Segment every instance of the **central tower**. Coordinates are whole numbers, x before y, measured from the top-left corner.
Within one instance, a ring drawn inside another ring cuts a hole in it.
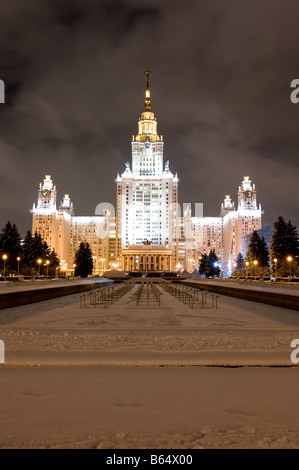
[[[119,245],[122,250],[131,245],[142,245],[145,240],[155,245],[165,245],[171,248],[172,244],[172,215],[171,206],[178,202],[178,177],[170,172],[169,162],[163,163],[163,148],[164,144],[162,135],[157,135],[157,121],[152,110],[150,86],[150,78],[152,74],[148,69],[144,73],[146,84],[144,108],[138,122],[138,134],[132,136],[132,163],[127,162],[125,170],[121,176],[117,175],[117,209],[118,235],[121,239]]]

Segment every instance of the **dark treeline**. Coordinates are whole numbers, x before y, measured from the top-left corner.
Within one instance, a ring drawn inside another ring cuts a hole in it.
[[[42,239],[41,235],[36,232],[32,235],[31,231],[27,231],[25,238],[22,242],[17,226],[9,221],[4,226],[0,235],[0,271],[3,276],[4,272],[4,260],[5,262],[5,276],[22,274],[23,275],[48,275],[52,277],[56,275],[56,269],[59,265],[59,260],[54,250],[51,251],[47,243]]]
[[[280,215],[273,225],[274,230],[271,239],[270,248],[269,250],[263,236],[261,238],[256,230],[251,235],[245,261],[241,253],[239,253],[236,262],[236,268],[235,273],[250,275],[271,275],[274,277],[298,276],[299,256],[299,240],[297,228],[290,221],[286,222]]]
[[[260,236],[256,230],[252,232],[245,258],[241,252],[238,254],[234,264],[234,275],[243,276],[261,276],[286,277],[299,275],[299,238],[297,229],[290,221],[286,222],[280,215],[273,225],[274,230],[271,238],[270,249],[268,247],[263,236]],[[219,262],[214,250],[211,250],[209,254],[202,253],[199,260],[199,274],[204,277],[219,277],[221,271]]]

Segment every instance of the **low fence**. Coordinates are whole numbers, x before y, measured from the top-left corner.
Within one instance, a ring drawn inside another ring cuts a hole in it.
[[[19,306],[27,304],[34,303],[51,299],[64,296],[70,295],[101,288],[113,284],[113,281],[106,280],[108,281],[103,281],[78,284],[74,284],[67,286],[61,286],[44,288],[40,288],[20,291],[10,292],[0,294],[0,310],[2,309]]]
[[[237,287],[223,286],[218,283],[210,283],[194,281],[186,281],[179,281],[184,285],[199,289],[219,294],[243,299],[267,304],[284,308],[296,310],[299,310],[299,295],[287,294],[279,292],[272,291],[274,292],[252,289],[245,289],[241,287]]]

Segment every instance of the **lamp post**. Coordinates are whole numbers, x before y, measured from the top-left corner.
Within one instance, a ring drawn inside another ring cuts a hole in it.
[[[48,269],[50,262],[49,260],[46,260],[47,274],[47,279],[48,277]]]
[[[93,277],[95,274],[95,265],[96,263],[95,262],[97,258],[96,256],[93,256]]]
[[[19,277],[19,263],[21,258],[19,257],[17,257],[17,274]]]
[[[246,270],[246,277],[248,280],[248,276],[249,264],[250,264],[249,261],[247,261],[245,262]]]
[[[102,276],[104,271],[104,266],[105,258],[103,258],[101,259],[102,265]]]
[[[41,259],[38,259],[37,262],[39,266],[39,278],[40,276],[41,272],[40,274],[40,269],[42,261]]]
[[[256,260],[254,260],[253,263],[255,267],[255,279],[257,275],[256,273],[257,265],[258,265],[258,261]]]
[[[179,274],[180,274],[181,266],[181,265],[179,262],[176,266],[178,273]]]
[[[76,264],[73,264],[73,278],[75,276],[75,272]]]
[[[288,255],[287,260],[289,263],[289,280],[291,280],[291,263],[293,259],[290,255],[289,257]]]
[[[3,275],[5,281],[6,281],[5,272],[5,263],[8,256],[5,254],[2,256],[4,262]]]
[[[277,267],[278,259],[277,258],[273,258],[275,259],[273,260],[275,264],[275,281],[277,278]]]

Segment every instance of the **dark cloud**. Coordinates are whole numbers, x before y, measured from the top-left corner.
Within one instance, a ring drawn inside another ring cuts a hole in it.
[[[299,77],[298,52],[299,31],[297,25],[299,6],[296,0],[228,0],[224,1],[196,0],[122,0],[89,0],[83,1],[69,0],[9,0],[2,2],[0,21],[0,77],[6,81],[7,105],[0,105],[0,226],[10,219],[19,226],[23,234],[32,225],[29,210],[36,198],[38,184],[46,173],[51,174],[57,186],[60,200],[65,192],[70,194],[77,214],[93,214],[97,203],[104,201],[115,202],[115,178],[130,158],[130,137],[137,132],[137,121],[143,108],[144,86],[143,70],[148,66],[154,71],[151,83],[153,108],[158,120],[158,132],[165,136],[165,159],[180,178],[179,195],[180,202],[204,202],[204,215],[218,215],[223,196],[230,193],[236,202],[238,186],[244,175],[250,175],[257,186],[258,198],[265,211],[265,219],[271,221],[281,214],[298,225],[298,139],[299,107],[290,102],[290,81]]]

